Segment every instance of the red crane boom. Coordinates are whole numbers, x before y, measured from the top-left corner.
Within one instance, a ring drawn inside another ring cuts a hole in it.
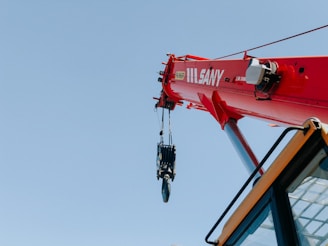
[[[170,53],[164,71],[160,72],[161,76],[159,80],[162,84],[163,90],[156,106],[173,110],[176,104],[181,105],[184,100],[190,103],[186,107],[209,111],[223,128],[230,118],[237,120],[245,116],[259,118],[270,122],[287,125],[301,125],[307,118],[316,117],[323,122],[328,123],[328,76],[327,72],[328,62],[328,56],[304,57],[262,58],[256,58],[249,56],[245,53],[243,59],[224,60],[210,59],[189,55],[178,57]]]

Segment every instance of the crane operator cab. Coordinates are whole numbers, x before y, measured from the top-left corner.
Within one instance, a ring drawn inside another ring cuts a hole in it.
[[[226,222],[222,229],[221,234],[216,241],[208,241],[209,237],[222,220],[224,215],[219,219],[206,238],[206,242],[217,246],[240,245],[287,246],[291,245],[312,246],[328,246],[328,131],[325,125],[313,118],[304,123],[303,128],[298,130],[283,150],[273,162],[269,168],[262,176]]]

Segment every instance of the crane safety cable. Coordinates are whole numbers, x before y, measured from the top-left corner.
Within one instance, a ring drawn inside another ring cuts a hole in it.
[[[250,51],[265,47],[271,45],[281,42],[303,35],[328,27],[328,24],[327,24],[304,32],[293,35],[288,37],[271,42],[258,46],[245,50],[241,51],[231,54],[216,58],[214,59],[216,60],[225,58],[230,57],[236,55],[237,55]]]

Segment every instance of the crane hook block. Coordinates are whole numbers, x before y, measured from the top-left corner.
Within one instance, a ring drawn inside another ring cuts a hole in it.
[[[162,179],[166,176],[168,175],[171,180],[173,181],[176,173],[175,168],[176,153],[176,149],[175,145],[169,145],[163,144],[162,142],[157,144],[157,179],[162,178]]]

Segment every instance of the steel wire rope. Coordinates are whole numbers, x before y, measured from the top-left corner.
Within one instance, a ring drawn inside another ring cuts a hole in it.
[[[160,137],[160,141],[163,145],[164,141],[164,108],[162,108],[162,119],[161,121],[162,125],[161,123]]]
[[[160,118],[159,113],[156,107],[155,107],[154,111],[156,114],[158,123],[158,127],[160,130],[159,136],[160,135],[161,135],[162,128],[162,124]]]
[[[169,134],[169,145],[172,145],[173,141],[172,137],[171,124],[171,112],[170,114],[171,110],[169,108],[168,110],[168,120]]]
[[[161,129],[159,134],[160,136],[160,142],[163,143],[164,143],[164,133],[165,127],[164,123],[165,119],[165,112],[164,114],[165,109],[163,107],[162,110],[161,122],[160,122],[158,114],[157,115],[158,120],[160,125],[161,125],[160,127]],[[169,145],[172,145],[173,141],[172,135],[171,124],[171,111],[172,110],[168,109],[168,123],[169,139]],[[157,113],[157,110],[156,111]]]
[[[300,36],[316,31],[317,31],[324,28],[328,27],[328,24],[327,24],[304,32],[300,33],[284,38],[271,42],[261,45],[248,49],[234,53],[220,57],[214,59],[217,60],[229,57],[240,54],[244,53],[261,48],[271,45],[281,42]]]

